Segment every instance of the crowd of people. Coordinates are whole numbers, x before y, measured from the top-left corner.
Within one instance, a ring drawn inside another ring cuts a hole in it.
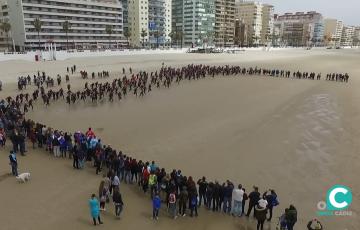
[[[169,88],[174,82],[178,84],[182,81],[187,80],[197,80],[208,77],[223,76],[223,77],[230,76],[260,76],[282,78],[287,78],[317,80],[321,80],[321,73],[296,71],[292,72],[288,70],[272,69],[253,67],[248,68],[237,66],[231,66],[227,65],[223,66],[197,65],[193,64],[178,68],[162,66],[160,70],[153,72],[140,71],[135,75],[130,67],[127,77],[125,68],[122,69],[123,77],[116,78],[111,81],[103,82],[86,82],[83,89],[79,90],[74,90],[69,83],[69,75],[66,75],[66,90],[61,85],[62,79],[60,75],[57,76],[56,81],[60,89],[56,90],[52,88],[55,84],[55,79],[48,76],[43,72],[33,76],[33,82],[29,74],[27,77],[20,77],[18,83],[19,91],[32,83],[37,87],[32,94],[26,93],[20,93],[14,99],[10,97],[6,98],[8,103],[13,103],[17,108],[25,113],[29,111],[29,108],[33,109],[33,103],[41,98],[44,105],[49,106],[52,101],[63,100],[68,104],[73,104],[79,101],[90,101],[94,103],[100,101],[106,100],[113,102],[116,97],[120,101],[129,94],[133,94],[137,97],[142,97],[151,92],[154,87],[158,88],[163,87]],[[342,82],[348,82],[349,78],[348,74],[331,73],[326,75],[326,80]],[[110,72],[105,70],[97,73],[99,78],[110,77]],[[83,78],[87,78],[87,72],[83,70],[80,73]],[[75,64],[71,69],[71,73],[74,74],[76,70]],[[95,72],[92,72],[92,78],[95,78]],[[67,68],[68,73],[70,68]]]
[[[101,224],[100,211],[106,211],[105,207],[112,197],[115,208],[115,215],[119,217],[124,205],[120,190],[120,183],[137,185],[140,189],[152,199],[152,219],[158,220],[161,207],[163,202],[171,217],[175,219],[181,216],[197,217],[199,213],[198,207],[204,205],[205,209],[215,212],[220,212],[237,217],[250,217],[252,213],[257,221],[257,229],[262,229],[266,220],[271,221],[273,217],[273,208],[279,205],[278,196],[274,189],[264,190],[262,194],[256,185],[249,193],[242,184],[236,184],[229,180],[223,183],[216,181],[208,181],[203,177],[197,181],[191,176],[187,176],[179,169],[167,170],[159,166],[155,162],[136,159],[103,143],[90,127],[86,132],[78,132],[72,133],[54,129],[45,125],[25,118],[26,109],[21,110],[21,105],[30,103],[33,110],[33,104],[41,95],[46,105],[50,105],[50,99],[55,100],[66,97],[66,101],[74,103],[79,99],[85,100],[89,97],[94,102],[107,96],[111,102],[115,93],[120,99],[130,92],[137,96],[143,96],[151,91],[151,87],[169,87],[174,82],[179,83],[183,80],[195,80],[209,76],[213,77],[217,76],[244,75],[252,76],[259,75],[277,77],[289,77],[321,80],[321,74],[284,71],[255,68],[242,68],[238,66],[224,66],[190,65],[181,68],[163,67],[158,71],[148,73],[144,71],[134,74],[129,78],[125,76],[106,83],[85,83],[84,89],[80,91],[72,91],[70,84],[66,94],[62,88],[58,91],[50,90],[46,92],[41,82],[31,96],[21,93],[14,98],[10,97],[0,101],[0,143],[5,146],[6,136],[12,142],[12,150],[9,157],[13,175],[17,175],[18,160],[15,154],[19,152],[25,156],[26,148],[26,137],[30,142],[33,148],[43,148],[56,157],[71,158],[75,169],[81,169],[88,165],[94,166],[96,174],[103,173],[103,178],[100,184],[98,194],[93,194],[89,200],[89,204],[94,225]],[[291,204],[285,211],[280,221],[281,228],[291,230],[297,221],[297,209]],[[76,70],[76,65],[70,68],[73,74]],[[24,78],[25,84],[30,84],[28,78]],[[47,79],[44,73],[40,79]],[[61,78],[57,85],[61,84]]]

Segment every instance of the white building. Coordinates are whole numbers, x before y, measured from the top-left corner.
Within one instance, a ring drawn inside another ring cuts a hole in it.
[[[341,41],[343,30],[343,26],[344,28],[343,22],[340,20],[328,18],[324,20],[324,34],[325,44],[330,45],[339,45]]]
[[[344,26],[343,29],[341,40],[341,46],[352,46],[353,44],[353,40],[355,32],[355,27],[353,26]]]
[[[360,44],[360,26],[358,27],[356,27],[354,32],[353,43],[354,46],[359,46]]]
[[[128,25],[131,32],[130,43],[133,46],[139,47],[141,46],[152,47],[165,46],[170,44],[170,38],[169,36],[171,32],[171,18],[172,4],[171,0],[128,0]]]
[[[249,1],[238,1],[236,4],[236,10],[235,14],[237,19],[242,21],[245,25],[246,37],[245,45],[249,46],[256,45],[262,45],[266,43],[269,37],[273,33],[274,19],[274,9],[273,5],[263,4],[259,2]]]
[[[9,8],[9,17],[13,33],[13,39],[18,50],[29,49],[44,48],[47,43],[56,43],[57,47],[64,49],[68,46],[70,48],[84,49],[83,48],[93,49],[103,47],[109,47],[116,48],[126,41],[123,37],[123,25],[122,4],[117,0],[23,0],[7,0]],[[41,19],[42,24],[40,32],[36,31],[32,23],[37,18]],[[67,35],[63,27],[65,20],[69,22],[71,28]],[[110,35],[105,31],[107,26],[112,28],[112,32]]]

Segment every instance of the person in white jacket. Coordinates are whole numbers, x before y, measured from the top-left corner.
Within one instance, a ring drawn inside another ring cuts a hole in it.
[[[242,204],[244,192],[240,183],[238,186],[238,188],[234,188],[232,194],[232,215],[240,217],[242,212]]]

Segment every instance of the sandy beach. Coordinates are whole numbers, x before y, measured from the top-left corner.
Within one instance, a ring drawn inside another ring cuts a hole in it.
[[[79,102],[70,106],[61,100],[47,107],[38,102],[33,112],[29,112],[28,117],[52,127],[73,132],[92,127],[103,142],[139,159],[154,160],[169,171],[175,168],[181,168],[185,175],[190,175],[197,179],[204,175],[210,180],[232,180],[235,184],[242,183],[249,193],[253,185],[257,185],[261,193],[270,188],[275,189],[279,197],[280,205],[274,209],[274,220],[270,223],[265,223],[265,229],[275,229],[276,220],[291,203],[298,209],[298,222],[294,229],[305,229],[308,220],[318,217],[326,229],[343,230],[360,229],[359,212],[360,184],[357,176],[360,172],[359,140],[360,136],[360,70],[359,66],[360,50],[307,50],[297,49],[268,52],[254,51],[237,54],[180,54],[115,56],[96,58],[75,58],[53,62],[42,62],[12,61],[0,62],[0,78],[4,84],[4,90],[0,92],[0,98],[18,93],[16,86],[17,77],[44,71],[51,76],[65,75],[67,66],[76,64],[78,69],[92,72],[107,70],[111,72],[110,79],[123,76],[121,69],[132,67],[135,73],[142,70],[153,71],[161,68],[161,64],[169,66],[181,66],[189,64],[234,65],[285,69],[295,71],[322,72],[322,81],[261,77],[239,76],[209,78],[172,85],[169,89],[154,89],[152,93],[143,98],[129,97],[122,101],[90,103]],[[81,171],[72,169],[72,161],[64,159],[54,159],[52,155],[42,150],[28,148],[28,156],[19,158],[20,172],[30,171],[33,177],[29,184],[18,184],[14,178],[7,175],[10,171],[7,158],[10,147],[10,140],[5,149],[0,149],[0,202],[3,208],[0,216],[1,230],[88,229],[92,227],[87,202],[91,194],[97,191],[101,176],[97,176],[90,163]],[[120,188],[125,204],[121,220],[115,220],[112,204],[108,205],[108,210],[103,216],[105,224],[100,229],[234,229],[249,230],[256,229],[256,221],[252,218],[235,218],[200,208],[198,218],[185,217],[172,220],[163,208],[158,223],[151,220],[151,200],[136,187],[122,184]],[[353,216],[316,217],[317,203],[326,199],[326,191],[335,184],[342,184],[352,188],[353,201],[350,207]],[[350,83],[329,82],[325,80],[326,73],[349,73]],[[77,75],[72,75],[70,81],[73,88],[82,88],[86,82]],[[26,91],[33,92],[33,86]]]

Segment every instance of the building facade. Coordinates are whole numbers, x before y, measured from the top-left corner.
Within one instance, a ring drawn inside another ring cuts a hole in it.
[[[262,9],[262,23],[261,40],[261,44],[266,44],[271,41],[271,36],[273,35],[274,23],[274,6],[267,4],[263,4]]]
[[[285,44],[289,46],[295,46],[295,47],[321,44],[324,36],[324,26],[323,18],[321,14],[313,11],[305,13],[304,12],[290,13],[285,13],[284,15],[276,16],[275,19],[275,27],[277,27],[278,35]]]
[[[341,40],[344,26],[342,20],[332,19],[329,18],[324,20],[324,43],[329,46],[336,46],[340,45]]]
[[[245,41],[247,40],[246,36],[247,34],[246,30],[246,26],[243,20],[239,19],[236,19],[235,22],[235,26],[234,41],[234,45],[237,46],[241,47],[245,45]]]
[[[8,2],[4,0],[0,0],[0,52],[8,51],[12,51],[13,47],[12,40],[11,28],[10,27],[10,31],[5,31],[1,29],[1,25],[4,23],[9,23],[9,9],[7,3]]]
[[[183,22],[184,10],[183,8],[184,0],[175,0],[173,1],[172,2],[172,31],[177,32],[183,31]]]
[[[117,0],[16,0],[8,0],[9,12],[9,18],[13,32],[14,43],[18,50],[39,49],[44,49],[47,43],[55,43],[57,48],[64,49],[68,46],[70,48],[82,49],[109,48],[115,48],[120,46],[124,42],[123,33],[123,25],[122,4]],[[41,22],[40,32],[36,30],[33,24],[35,19],[39,19]],[[63,27],[65,21],[69,21],[70,29],[66,32]],[[106,26],[112,29],[111,33],[107,33]]]
[[[215,29],[214,27],[215,35],[215,45],[220,46],[227,46],[232,45],[234,44],[235,24],[235,0],[215,0]]]
[[[128,0],[128,22],[129,28],[131,32],[131,37],[130,42],[132,46],[141,47],[154,47],[165,46],[169,45],[171,40],[170,35],[172,26],[171,22],[172,6],[172,0],[144,0],[134,1]]]
[[[184,45],[189,46],[199,46],[207,44],[208,45],[214,45],[215,27],[215,0],[183,0],[183,38]]]
[[[249,1],[240,1],[236,3],[236,19],[240,20],[245,26],[246,36],[245,34],[246,39],[244,43],[245,46],[254,46],[263,45],[267,44],[273,32],[274,22],[274,6],[267,4],[263,4],[259,2]]]
[[[360,46],[360,26],[356,27],[355,28],[353,40],[353,46]]]
[[[355,27],[353,26],[344,26],[341,38],[341,46],[352,46],[353,44],[353,40],[355,33]]]

